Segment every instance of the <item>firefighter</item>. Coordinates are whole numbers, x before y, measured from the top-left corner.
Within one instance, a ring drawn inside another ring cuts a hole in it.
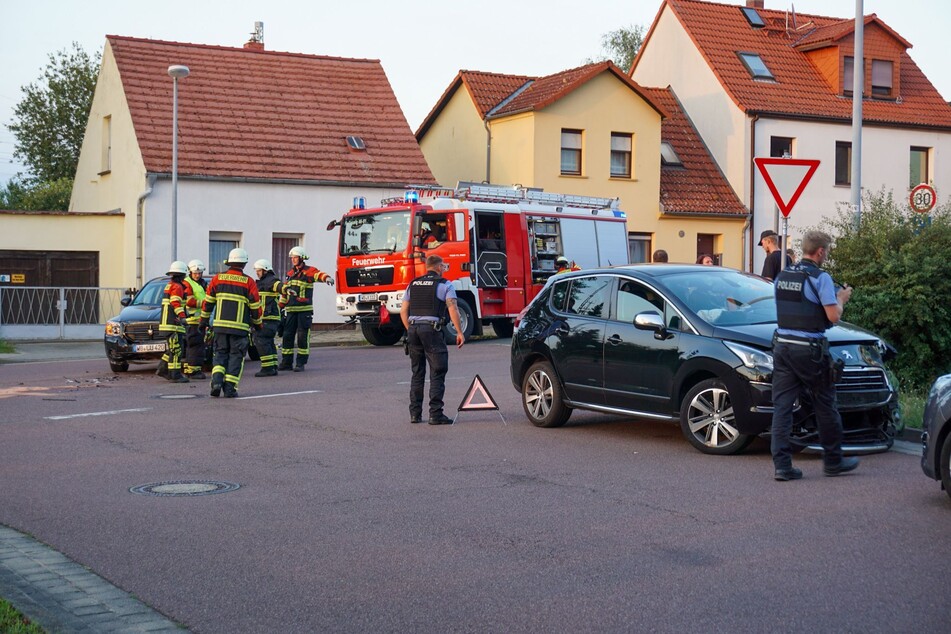
[[[237,388],[243,371],[244,359],[248,349],[250,328],[260,329],[262,310],[256,283],[243,273],[243,269],[248,261],[248,252],[240,247],[230,250],[227,262],[228,271],[216,275],[208,285],[201,313],[200,328],[203,333],[208,328],[211,312],[215,310],[214,332],[214,362],[210,395],[218,398],[223,390],[225,398],[237,397]]]
[[[307,255],[303,247],[297,246],[290,250],[289,255],[293,267],[287,272],[279,304],[285,314],[282,345],[282,358],[279,370],[303,371],[309,357],[309,345],[310,333],[313,317],[313,303],[314,283],[321,282],[334,286],[334,280],[330,275],[306,264]]]
[[[275,344],[275,338],[281,317],[278,301],[283,285],[276,276],[268,259],[259,259],[253,265],[257,278],[256,283],[263,307],[262,329],[254,333],[254,342],[260,356],[261,368],[254,376],[261,377],[276,376],[278,363],[277,350]]]
[[[165,287],[162,302],[162,309],[159,330],[167,335],[167,353],[163,355],[158,374],[175,383],[186,383],[190,380],[182,374],[182,355],[186,325],[185,294],[184,279],[188,272],[185,263],[180,261],[174,261],[170,265],[167,273],[171,278]]]
[[[184,372],[188,378],[202,380],[207,378],[201,369],[205,359],[206,344],[202,333],[199,327],[201,308],[205,297],[205,291],[207,284],[203,276],[206,267],[201,260],[193,259],[188,264],[188,275],[185,279],[187,324],[185,338],[186,345],[185,352]]]
[[[574,262],[570,262],[564,255],[557,257],[555,261],[556,269],[556,274],[582,270]]]

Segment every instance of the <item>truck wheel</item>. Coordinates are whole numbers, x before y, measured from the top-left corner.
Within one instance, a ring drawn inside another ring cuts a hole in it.
[[[464,338],[467,342],[473,333],[474,325],[474,314],[472,309],[466,300],[460,298],[456,300],[459,314],[460,325],[463,331]],[[445,336],[447,344],[455,344],[456,336],[456,331],[450,319],[444,329]]]
[[[494,331],[499,338],[511,338],[514,332],[514,320],[507,318],[502,319],[496,319],[491,322]]]
[[[110,367],[113,372],[118,373],[127,372],[129,368],[129,363],[125,361],[109,359],[109,363]]]
[[[361,321],[361,327],[362,333],[365,338],[371,345],[378,346],[390,346],[398,342],[402,337],[404,330],[401,325],[397,326],[392,324],[381,326],[363,321]]]
[[[697,384],[686,395],[681,405],[681,425],[683,434],[692,445],[703,453],[719,455],[735,454],[750,444],[755,436],[742,434],[735,428],[735,416],[732,400],[726,385],[720,379],[708,379]]]

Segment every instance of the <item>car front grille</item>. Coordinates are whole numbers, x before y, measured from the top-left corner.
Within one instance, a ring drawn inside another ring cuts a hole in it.
[[[836,384],[836,388],[837,392],[860,392],[872,390],[886,390],[889,388],[887,379],[884,372],[881,368],[870,367],[854,368],[845,367],[842,380]]]
[[[382,286],[393,284],[394,274],[394,266],[382,266],[384,267],[354,268],[347,269],[345,274],[347,283],[349,287]]]
[[[124,331],[127,339],[134,342],[142,342],[157,341],[166,339],[165,333],[159,332],[159,322],[130,322],[125,324]]]

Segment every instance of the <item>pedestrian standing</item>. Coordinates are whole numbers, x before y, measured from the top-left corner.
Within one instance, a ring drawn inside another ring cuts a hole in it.
[[[214,397],[220,396],[223,388],[225,398],[237,397],[237,389],[243,370],[244,361],[249,345],[250,328],[261,329],[261,305],[256,283],[242,272],[248,261],[248,254],[242,247],[230,250],[227,262],[228,271],[215,275],[208,286],[202,309],[200,326],[203,333],[208,328],[211,312],[215,311],[213,330],[214,338],[214,365],[212,374],[210,395]]]
[[[167,275],[171,278],[164,288],[159,331],[166,333],[167,341],[167,350],[161,361],[158,374],[175,383],[186,383],[190,380],[182,374],[182,357],[186,327],[185,294],[184,279],[187,273],[187,268],[184,262],[175,261],[170,264]]]
[[[276,276],[268,259],[259,259],[253,265],[257,278],[256,284],[262,304],[263,311],[262,320],[262,328],[254,333],[254,342],[259,354],[261,365],[260,371],[255,373],[254,377],[263,377],[274,376],[278,374],[278,359],[275,339],[281,317],[278,301],[283,286],[281,282]]]
[[[826,329],[840,320],[845,305],[851,297],[852,289],[845,285],[837,290],[831,276],[820,268],[828,256],[832,239],[828,234],[818,231],[807,231],[802,241],[803,261],[780,271],[775,283],[778,327],[773,337],[773,369],[772,392],[774,410],[771,433],[771,448],[776,480],[787,481],[802,478],[802,471],[792,466],[792,451],[790,441],[795,403],[805,389],[811,392],[820,441],[823,448],[824,475],[834,476],[853,470],[858,466],[858,458],[842,457],[842,425],[836,402],[835,369],[825,334]]]
[[[307,254],[302,247],[298,246],[291,249],[289,255],[293,267],[287,272],[280,301],[280,305],[285,315],[283,328],[282,357],[279,370],[303,371],[309,359],[310,332],[313,318],[313,302],[314,286],[316,282],[322,282],[334,287],[334,280],[330,275],[306,264]]]
[[[204,301],[207,283],[204,279],[205,264],[200,260],[194,259],[188,262],[188,274],[185,279],[187,321],[185,339],[185,356],[184,373],[191,379],[204,380],[206,377],[202,370],[205,359],[206,345],[203,334],[199,328],[201,308]]]
[[[783,268],[782,263],[781,250],[778,243],[779,237],[777,233],[771,229],[767,229],[761,233],[761,237],[758,244],[763,248],[766,253],[766,257],[760,277],[773,281]],[[786,267],[792,265],[792,260],[787,252],[786,259]]]
[[[448,351],[443,330],[448,316],[456,332],[456,346],[461,349],[465,341],[460,321],[455,288],[441,274],[448,269],[439,255],[429,255],[426,259],[427,273],[409,284],[402,301],[401,310],[401,320],[407,331],[407,342],[412,371],[409,411],[411,423],[421,423],[423,394],[427,362],[430,370],[429,425],[451,424],[452,420],[444,414],[445,377],[448,370]]]
[[[696,263],[701,265],[712,266],[716,263],[715,262],[713,256],[705,253],[698,256]]]
[[[664,263],[668,262],[668,255],[666,251],[662,249],[658,249],[653,252],[652,257],[652,262],[657,263]]]

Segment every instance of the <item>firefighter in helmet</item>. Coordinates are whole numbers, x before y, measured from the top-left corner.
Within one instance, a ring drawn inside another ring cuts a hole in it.
[[[279,370],[303,371],[309,357],[309,349],[310,331],[313,319],[313,298],[315,282],[321,282],[333,286],[335,282],[330,275],[306,264],[307,254],[303,247],[297,246],[290,249],[289,256],[293,265],[286,275],[279,304],[285,315],[282,345],[282,357]]]
[[[582,269],[569,260],[564,256],[562,255],[557,257],[555,261],[556,269],[556,274],[564,273],[581,270]]]
[[[200,260],[194,259],[188,262],[188,274],[185,280],[187,324],[185,338],[186,345],[185,354],[184,373],[190,378],[202,380],[206,378],[202,370],[202,366],[204,362],[206,346],[203,335],[199,328],[201,308],[205,297],[205,290],[207,283],[204,279],[205,264]]]
[[[278,359],[275,338],[281,317],[278,302],[283,284],[276,276],[268,259],[259,259],[253,265],[257,278],[256,285],[261,299],[263,311],[262,322],[262,328],[254,333],[254,342],[260,357],[261,367],[259,372],[255,373],[255,377],[263,377],[274,376],[278,374]]]
[[[159,331],[165,333],[167,338],[167,352],[162,358],[157,374],[177,383],[186,383],[190,380],[182,374],[182,355],[184,344],[184,335],[186,330],[185,289],[184,279],[188,272],[185,262],[175,261],[170,264],[167,274],[171,278],[165,287],[163,294],[161,315]]]
[[[208,327],[212,311],[215,310],[214,332],[214,363],[211,382],[211,396],[219,397],[223,389],[225,398],[236,398],[238,385],[243,371],[244,360],[249,346],[249,333],[252,326],[256,329],[261,329],[261,304],[256,283],[243,273],[243,269],[248,261],[247,251],[242,248],[231,249],[226,263],[228,271],[215,275],[208,285],[201,313],[200,328],[204,332]]]

